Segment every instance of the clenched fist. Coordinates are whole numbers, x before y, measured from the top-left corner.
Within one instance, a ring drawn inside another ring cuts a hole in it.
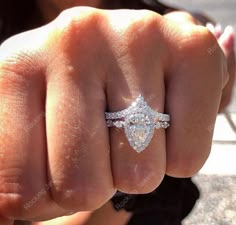
[[[223,90],[228,80],[227,64],[222,50],[213,34],[204,27],[188,23],[177,24],[172,19],[147,11],[123,10],[101,10],[83,7],[76,7],[62,12],[59,17],[47,25],[15,36],[4,42],[0,49],[0,215],[6,219],[5,224],[12,219],[43,220],[82,210],[92,210],[98,208],[111,198],[117,190],[129,193],[148,193],[159,185],[165,174],[177,177],[190,177],[199,170],[207,159],[210,150],[214,124],[219,108]],[[171,114],[171,126],[166,130],[156,130],[153,138],[146,150],[138,155],[129,144],[122,129],[107,128],[104,111],[117,111],[128,107],[136,99],[139,94],[143,95],[148,104],[156,111]],[[209,54],[211,47],[215,52]]]

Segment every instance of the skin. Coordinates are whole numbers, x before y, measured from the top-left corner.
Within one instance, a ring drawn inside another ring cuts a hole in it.
[[[148,193],[160,184],[165,174],[177,177],[186,177],[194,175],[202,166],[209,155],[214,124],[219,108],[223,91],[227,84],[229,77],[226,59],[214,35],[205,28],[188,23],[179,24],[152,12],[122,10],[118,11],[100,10],[91,8],[78,7],[65,11],[50,23],[42,27],[16,36],[3,43],[0,53],[0,147],[0,183],[0,214],[3,218],[1,224],[7,225],[12,223],[12,218],[30,220],[46,220],[74,212],[98,209],[118,190],[130,193]],[[171,126],[167,131],[157,130],[148,148],[139,155],[131,149],[122,131],[117,129],[107,129],[104,117],[104,110],[116,111],[127,107],[141,92],[149,105],[155,110],[171,114]],[[213,46],[218,46],[213,55],[206,51]],[[124,221],[130,216],[125,214]]]
[[[44,222],[35,223],[32,225],[64,225],[69,224],[74,225],[72,224],[79,225],[102,225],[107,224],[120,225],[124,225],[128,222],[132,215],[132,214],[127,212],[123,210],[119,212],[115,211],[111,204],[111,202],[107,202],[104,206],[97,210],[84,213],[77,213],[71,216],[62,217]],[[220,111],[223,111],[230,101],[231,94],[235,76],[235,64],[234,41],[234,33],[228,27],[224,31],[217,29],[211,31],[218,40],[218,42],[226,57],[227,61],[228,69],[230,76],[230,78],[225,88],[224,87],[223,95],[221,100]],[[173,13],[168,13],[165,17],[174,21],[178,21],[178,23],[183,23],[200,24],[200,22],[198,21],[189,14],[185,12],[171,12]]]

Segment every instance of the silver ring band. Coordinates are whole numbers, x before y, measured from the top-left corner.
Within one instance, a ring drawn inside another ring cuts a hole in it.
[[[125,121],[119,120],[115,121],[109,120],[107,120],[107,127],[108,127],[124,128],[125,126]],[[155,128],[158,129],[163,128],[165,129],[169,127],[171,125],[167,122],[156,122],[155,124]]]

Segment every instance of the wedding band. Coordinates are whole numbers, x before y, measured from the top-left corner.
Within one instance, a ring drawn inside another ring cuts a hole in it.
[[[126,109],[120,111],[114,112],[105,112],[105,115],[107,126],[108,127],[124,128],[126,137],[129,143],[134,150],[139,153],[146,149],[150,142],[153,136],[155,129],[159,129],[161,128],[165,129],[169,127],[170,115],[157,112],[152,109],[145,101],[143,97],[140,94],[137,99]]]

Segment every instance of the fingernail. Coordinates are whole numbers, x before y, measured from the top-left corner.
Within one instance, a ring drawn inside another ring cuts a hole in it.
[[[212,23],[208,22],[207,24],[206,22],[206,28],[210,29],[208,30],[211,31],[214,35],[215,31],[215,27]]]
[[[223,43],[224,47],[229,50],[233,50],[234,48],[234,28],[231,26],[227,26],[224,31],[220,38],[220,42]]]
[[[215,32],[215,34],[217,38],[220,37],[220,36],[223,32],[222,25],[219,23],[217,23],[214,28]]]
[[[235,35],[233,26],[230,25],[225,28],[225,32],[228,37],[228,42],[229,48],[230,46],[233,50],[234,47]]]
[[[229,25],[225,28],[225,33],[229,34],[233,34],[234,36],[234,30],[233,26]]]
[[[219,23],[218,22],[215,26],[215,30],[221,31],[222,33],[222,25]]]

